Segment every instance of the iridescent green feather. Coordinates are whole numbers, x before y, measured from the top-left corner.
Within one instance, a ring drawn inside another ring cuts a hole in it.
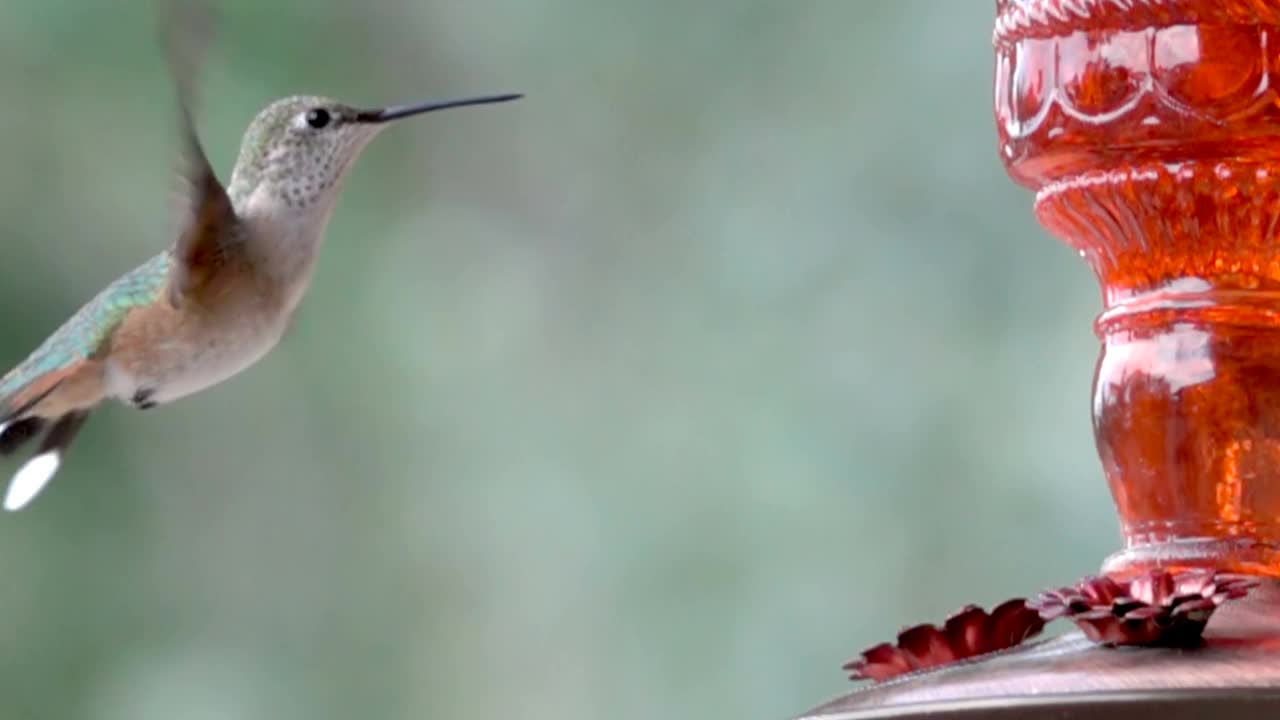
[[[0,401],[20,391],[30,383],[43,375],[66,367],[94,355],[132,308],[155,302],[164,288],[171,265],[171,254],[165,251],[121,277],[102,291],[78,311],[43,343],[24,361],[0,379]]]

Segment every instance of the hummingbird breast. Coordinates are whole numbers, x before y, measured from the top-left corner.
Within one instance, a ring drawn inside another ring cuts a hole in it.
[[[243,261],[226,268],[200,297],[191,298],[176,309],[163,298],[130,312],[113,336],[104,361],[106,395],[135,404],[163,404],[211,387],[243,371],[266,355],[278,342],[287,325],[293,306],[280,292]]]
[[[163,291],[155,301],[132,310],[113,334],[104,354],[105,395],[138,405],[163,404],[200,391],[228,379],[256,363],[277,345],[310,282],[330,208],[311,208],[306,212],[284,212],[255,193],[239,211],[243,224],[234,242],[227,243],[225,264],[194,294],[174,308]]]

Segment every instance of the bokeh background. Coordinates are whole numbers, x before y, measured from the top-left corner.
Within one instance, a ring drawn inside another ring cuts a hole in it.
[[[1120,540],[1092,447],[1088,409],[1098,294],[1088,269],[1033,222],[1030,194],[1009,182],[997,160],[991,106],[990,0],[720,0],[715,2],[242,0],[228,3],[204,77],[199,123],[215,167],[226,178],[245,124],[271,98],[301,92],[331,94],[361,104],[516,90],[529,93],[519,104],[437,114],[386,132],[361,159],[331,226],[316,282],[285,344],[256,368],[203,395],[143,415],[114,406],[94,416],[61,475],[27,512],[0,518],[0,717],[49,718],[785,718],[848,689],[840,664],[906,623],[939,619],[965,602],[989,603],[1091,573]],[[14,364],[101,286],[163,246],[175,118],[148,3],[6,0],[0,4],[0,358]]]

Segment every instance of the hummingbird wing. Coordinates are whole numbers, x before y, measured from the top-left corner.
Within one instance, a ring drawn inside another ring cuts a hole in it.
[[[238,218],[224,187],[210,166],[192,126],[188,112],[184,105],[182,112],[183,153],[181,178],[186,183],[182,191],[178,216],[178,235],[172,252],[173,262],[169,285],[169,300],[174,307],[179,307],[185,299],[202,288],[214,277],[227,260],[228,243],[239,234],[236,229]]]
[[[212,5],[208,2],[168,0],[162,7],[161,42],[165,48],[170,72],[176,88],[180,122],[179,203],[177,218],[177,237],[172,253],[174,262],[169,280],[169,300],[175,308],[210,281],[227,259],[227,243],[239,234],[234,230],[238,220],[225,188],[217,177],[198,138],[191,115],[194,94],[193,83],[213,25]]]

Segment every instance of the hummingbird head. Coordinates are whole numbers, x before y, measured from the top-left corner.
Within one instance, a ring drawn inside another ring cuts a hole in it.
[[[239,156],[228,187],[228,195],[240,211],[259,202],[269,202],[271,207],[280,207],[303,211],[318,206],[331,208],[350,168],[368,142],[394,121],[441,109],[509,101],[522,96],[509,94],[417,103],[373,109],[356,108],[329,98],[314,96],[292,96],[275,101],[260,112],[250,125],[243,138]]]

